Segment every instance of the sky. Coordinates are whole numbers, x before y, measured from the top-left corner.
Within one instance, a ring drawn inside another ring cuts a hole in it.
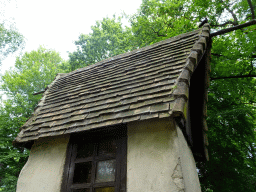
[[[123,11],[127,14],[131,14],[135,13],[141,4],[142,0],[84,0],[8,0],[1,0],[0,7],[0,23],[4,19],[8,21],[14,22],[17,29],[25,38],[26,42],[25,47],[23,51],[10,56],[3,61],[0,68],[2,73],[14,65],[16,56],[25,52],[29,52],[33,50],[37,50],[41,45],[48,49],[53,49],[59,53],[63,59],[68,59],[68,51],[72,53],[76,48],[73,41],[78,40],[80,33],[87,34],[91,33],[91,26],[95,24],[97,20],[101,20],[105,17],[111,17],[114,15],[119,16]]]

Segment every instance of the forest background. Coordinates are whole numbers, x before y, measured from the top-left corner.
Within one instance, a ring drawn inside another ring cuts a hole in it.
[[[66,73],[95,63],[110,57],[155,43],[162,40],[193,30],[198,29],[200,22],[207,18],[213,32],[250,21],[255,20],[256,0],[143,0],[136,14],[130,15],[124,13],[122,17],[108,17],[104,18],[91,27],[92,32],[88,34],[81,34],[75,43],[77,50],[69,54],[69,60],[63,60],[57,51],[41,48],[24,54],[16,58],[15,67],[11,70],[6,71],[1,77],[1,90],[8,96],[0,100],[0,192],[15,192],[18,175],[28,158],[29,150],[22,148],[13,147],[12,142],[18,133],[20,128],[30,116],[42,95],[33,95],[33,93],[42,91],[52,82],[57,73]],[[235,192],[247,191],[256,192],[256,131],[255,127],[256,91],[255,85],[256,69],[256,24],[248,27],[218,36],[212,38],[210,86],[208,92],[208,115],[209,161],[197,163],[202,191]],[[0,23],[0,60],[21,47],[25,38],[14,29],[5,27],[4,23]],[[122,18],[129,18],[130,27],[123,27]]]

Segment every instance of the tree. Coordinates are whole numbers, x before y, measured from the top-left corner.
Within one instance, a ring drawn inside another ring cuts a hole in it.
[[[4,23],[0,23],[0,66],[2,61],[3,60],[11,53],[13,53],[18,50],[18,48],[22,47],[24,42],[24,37],[16,30],[12,27],[9,28],[5,27]]]
[[[78,68],[84,67],[98,62],[105,59],[131,50],[130,40],[132,37],[131,29],[127,27],[123,28],[121,22],[121,17],[116,18],[115,15],[112,19],[104,17],[102,21],[97,21],[95,26],[91,27],[92,31],[89,35],[81,34],[78,41],[74,41],[77,46],[77,51],[69,54],[71,70],[72,71]]]
[[[42,95],[33,95],[33,93],[44,90],[54,79],[58,72],[59,73],[66,72],[67,67],[67,63],[63,61],[57,52],[40,47],[38,50],[27,53],[16,59],[15,68],[5,72],[5,74],[1,76],[2,84],[0,89],[4,91],[8,98],[7,100],[2,100],[0,108],[0,182],[0,191],[15,191],[17,180],[19,173],[26,162],[29,153],[26,149],[14,147],[12,146],[12,142],[18,134],[20,128],[31,115],[41,96]]]
[[[23,48],[24,44],[24,39],[23,35],[19,33],[14,24],[11,20],[10,18],[6,18],[5,15],[5,9],[7,4],[11,3],[11,0],[2,0],[0,3],[0,11],[1,15],[0,28],[0,67],[2,62],[9,54],[16,52],[19,48]]]
[[[12,142],[18,133],[20,128],[26,120],[26,117],[22,116],[23,111],[24,113],[24,107],[21,105],[27,105],[23,98],[18,95],[14,98],[16,99],[6,101],[4,104],[0,106],[0,191],[7,192],[13,192],[16,190],[16,186],[17,180],[19,173],[26,162],[29,154],[28,150],[20,148],[16,148],[12,146]],[[13,105],[12,102],[20,105]]]
[[[255,119],[255,106],[256,100],[255,89],[256,63],[256,34],[255,25],[246,28],[237,30],[224,35],[212,38],[211,80],[209,91],[208,114],[208,128],[210,162],[198,163],[199,174],[203,191],[238,191],[256,191],[255,179],[256,175],[256,170]],[[238,25],[255,18],[256,1],[244,0],[235,1],[231,0],[226,1],[220,0],[215,1],[185,0],[178,1],[174,0],[143,0],[139,12],[130,18],[134,35],[134,40],[138,42],[137,47],[145,46],[181,33],[195,29],[203,19],[208,18],[212,31],[217,31],[226,27]]]

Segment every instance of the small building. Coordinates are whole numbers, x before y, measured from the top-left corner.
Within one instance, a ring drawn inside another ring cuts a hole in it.
[[[195,161],[203,161],[208,159],[207,146],[206,104],[207,100],[207,89],[209,82],[209,60],[211,44],[209,24],[205,24],[202,28],[157,43],[149,46],[110,58],[90,66],[85,67],[66,74],[58,74],[53,82],[48,86],[32,116],[21,128],[20,132],[14,141],[14,145],[21,146],[31,149],[30,155],[19,176],[17,187],[17,192],[155,192],[201,192]]]

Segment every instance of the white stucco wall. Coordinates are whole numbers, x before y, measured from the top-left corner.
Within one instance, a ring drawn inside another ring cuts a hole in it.
[[[162,119],[158,120],[151,120],[128,123],[127,166],[127,192],[201,192],[200,185],[193,156],[191,151],[179,127],[178,128],[172,119]],[[22,170],[19,177],[17,187],[17,192],[60,192],[67,148],[69,140],[69,136],[62,136],[60,137],[43,138],[35,142],[31,150],[29,158]]]
[[[186,192],[201,192],[200,182],[199,181],[198,174],[197,174],[195,161],[193,157],[193,155],[184,137],[182,132],[179,127],[177,127],[177,131],[179,140],[179,145],[180,157],[181,167],[183,175]]]
[[[141,121],[128,124],[127,174],[127,192],[183,192],[199,192],[201,191],[193,156],[186,142],[182,133],[171,119],[163,119],[159,120]]]
[[[69,136],[62,136],[58,137],[54,137],[44,138],[37,140],[32,147],[29,158],[27,162],[20,173],[17,185],[17,192],[60,192],[61,188],[61,184],[64,167],[66,156],[67,147],[69,139]]]

